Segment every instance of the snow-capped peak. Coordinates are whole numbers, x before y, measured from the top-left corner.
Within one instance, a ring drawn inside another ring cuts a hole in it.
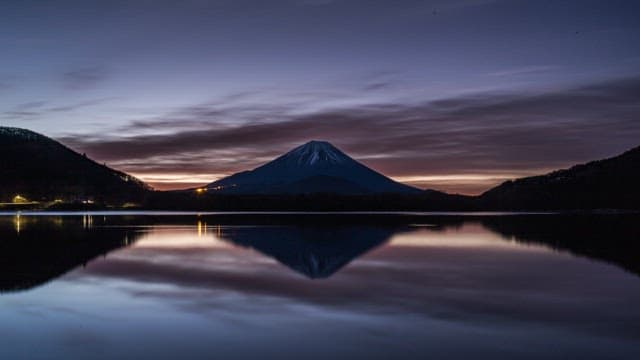
[[[286,156],[287,157],[295,160],[298,165],[310,165],[312,166],[321,163],[341,163],[347,161],[349,158],[327,141],[316,141],[314,140],[298,147],[289,152]]]

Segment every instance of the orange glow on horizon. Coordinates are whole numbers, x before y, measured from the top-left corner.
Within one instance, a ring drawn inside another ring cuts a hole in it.
[[[468,195],[478,195],[487,190],[505,181],[522,177],[548,172],[545,168],[540,170],[522,172],[508,173],[500,173],[478,174],[469,173],[436,175],[420,175],[390,176],[393,180],[423,189],[430,189],[453,193]],[[208,184],[232,174],[190,174],[186,173],[168,174],[162,174],[154,173],[152,174],[137,174],[136,176],[157,190],[164,191],[192,189],[203,189]]]

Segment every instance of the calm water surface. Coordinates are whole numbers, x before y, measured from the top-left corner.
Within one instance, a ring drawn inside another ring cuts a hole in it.
[[[529,215],[525,216],[345,215],[148,215],[23,216],[0,215],[0,359],[248,359],[252,358],[353,359],[463,359],[474,358],[537,359],[640,359],[640,217],[633,215]]]

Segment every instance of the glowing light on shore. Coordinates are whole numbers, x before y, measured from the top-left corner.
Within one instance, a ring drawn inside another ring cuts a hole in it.
[[[18,204],[26,203],[29,201],[26,198],[20,195],[16,195],[13,199],[12,202]]]

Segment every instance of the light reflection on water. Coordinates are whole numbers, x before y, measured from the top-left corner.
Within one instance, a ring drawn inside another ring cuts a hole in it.
[[[439,218],[347,221],[255,218],[223,219],[213,216],[167,218],[129,217],[22,217],[18,231],[13,217],[0,218],[1,251],[0,338],[0,358],[92,358],[101,359],[254,357],[355,358],[516,358],[638,358],[640,354],[640,279],[628,259],[637,235],[635,218],[557,219],[524,217],[520,219]],[[611,245],[602,249],[590,245],[607,240]],[[617,253],[606,250],[614,246],[622,247]]]

